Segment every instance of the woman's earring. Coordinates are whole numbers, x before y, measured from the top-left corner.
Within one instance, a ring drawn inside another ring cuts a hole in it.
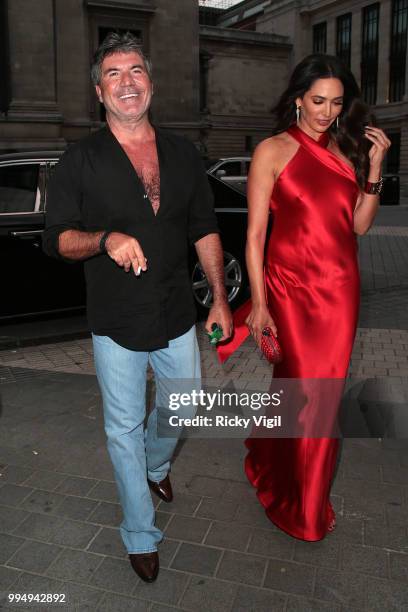
[[[337,116],[336,121],[336,126],[338,130],[339,127],[339,116]]]
[[[300,111],[301,107],[299,106],[297,106],[296,109],[296,121],[298,125],[300,121]]]

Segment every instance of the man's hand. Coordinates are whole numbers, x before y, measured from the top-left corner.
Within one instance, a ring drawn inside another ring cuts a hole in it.
[[[107,254],[114,260],[116,264],[124,268],[127,273],[130,269],[132,267],[135,274],[139,276],[141,271],[147,271],[147,261],[142,250],[139,242],[134,238],[125,234],[117,232],[111,232],[106,241],[105,246]]]
[[[224,279],[224,261],[223,252],[219,236],[214,233],[205,236],[195,243],[195,247],[201,264],[210,286],[213,293],[213,305],[210,310],[206,325],[206,330],[211,333],[211,327],[213,323],[217,323],[223,330],[223,334],[222,341],[228,339],[232,334],[233,329],[232,318],[226,295]]]
[[[212,326],[215,322],[223,331],[223,335],[220,341],[224,341],[231,337],[233,329],[232,315],[226,299],[218,302],[214,303],[210,310],[209,315],[206,322],[205,328],[208,333],[212,333]]]

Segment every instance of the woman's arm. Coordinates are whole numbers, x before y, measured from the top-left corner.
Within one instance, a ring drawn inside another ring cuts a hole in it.
[[[276,337],[277,333],[276,326],[267,308],[264,284],[264,276],[263,272],[265,240],[268,223],[270,200],[275,180],[274,169],[274,147],[270,138],[259,144],[254,153],[248,178],[247,192],[248,208],[248,223],[246,249],[246,261],[250,284],[252,300],[252,309],[246,321],[251,333],[260,345],[262,329],[266,326],[270,327]]]
[[[384,157],[391,143],[385,134],[381,129],[367,126],[365,135],[373,144],[369,152],[370,164],[368,179],[369,182],[375,183],[379,181],[381,177],[381,170]],[[362,192],[357,202],[354,213],[354,230],[356,234],[363,235],[370,229],[378,209],[380,199],[378,195],[369,194]]]

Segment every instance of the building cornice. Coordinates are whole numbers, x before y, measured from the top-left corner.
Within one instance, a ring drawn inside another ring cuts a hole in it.
[[[338,0],[307,0],[302,3],[300,7],[300,11],[299,11],[301,15],[311,15],[318,11],[321,11],[322,9],[329,8],[333,6],[338,7],[343,3]]]
[[[155,3],[150,0],[83,0],[86,7],[92,8],[107,9],[105,8],[114,9],[124,9],[130,11],[134,11],[148,13],[155,13],[157,8]]]
[[[381,122],[398,121],[402,123],[407,121],[408,117],[408,101],[402,101],[400,102],[374,105],[373,110],[376,115]]]
[[[231,28],[224,28],[212,26],[200,26],[200,38],[203,39],[219,41],[229,43],[233,42],[243,44],[276,47],[292,48],[292,44],[289,37],[273,34],[242,30],[238,30]]]
[[[263,13],[266,7],[270,6],[273,0],[247,0],[247,1],[239,4],[228,9],[222,13],[217,24],[222,27],[228,27],[236,23],[251,17],[257,16]]]
[[[262,16],[259,17],[260,22],[262,22],[264,18],[269,18],[272,16],[290,13],[292,11],[297,12],[298,10],[300,11],[305,3],[305,0],[277,0],[277,1],[266,7]]]

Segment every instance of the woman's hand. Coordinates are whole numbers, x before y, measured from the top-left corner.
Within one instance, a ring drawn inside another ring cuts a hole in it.
[[[387,151],[391,145],[391,142],[382,129],[371,126],[365,126],[365,137],[373,143],[373,145],[369,150],[370,169],[381,171],[381,166]]]
[[[255,340],[260,347],[261,342],[262,330],[266,327],[270,327],[274,336],[277,337],[277,328],[266,306],[253,306],[252,309],[245,322]]]

